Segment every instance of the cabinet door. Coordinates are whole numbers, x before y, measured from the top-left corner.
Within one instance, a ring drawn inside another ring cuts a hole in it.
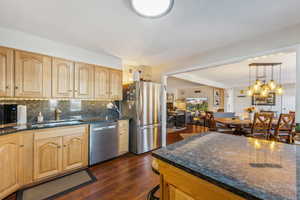
[[[183,192],[177,188],[171,185],[169,185],[169,200],[196,200],[187,194]]]
[[[88,64],[82,63],[76,63],[75,66],[75,97],[78,98],[82,98],[89,99],[93,98],[94,94],[93,95],[94,75],[94,66]]]
[[[128,152],[129,150],[129,127],[128,120],[119,120],[118,123],[119,140],[119,154],[123,154]]]
[[[48,138],[35,140],[34,145],[34,177],[35,179],[39,179],[58,174],[61,171],[62,167],[62,137],[54,137],[52,138]]]
[[[15,97],[51,97],[51,58],[49,57],[37,54],[20,51],[16,51],[15,56]]]
[[[71,61],[66,60],[57,58],[53,58],[52,75],[52,93],[53,97],[64,98],[69,98],[73,97],[74,91],[74,63]]]
[[[98,99],[109,99],[109,70],[105,68],[96,66],[95,69],[95,82],[94,80],[95,86],[94,84],[95,90],[95,98]]]
[[[14,77],[13,66],[13,50],[8,48],[0,47],[0,96],[4,97],[9,96],[13,96],[14,94],[14,82],[13,75]]]
[[[86,142],[83,133],[76,133],[73,135],[68,135],[63,137],[63,170],[69,170],[82,167],[86,165],[87,155],[86,146]]]
[[[110,98],[116,100],[122,100],[122,95],[123,97],[122,90],[122,71],[115,70],[111,70],[110,73]]]
[[[17,135],[11,135],[7,136],[1,136],[0,141],[0,195],[0,199],[1,199],[10,194],[14,192],[21,186],[20,175],[19,171],[21,167],[20,164],[20,149],[19,136]]]

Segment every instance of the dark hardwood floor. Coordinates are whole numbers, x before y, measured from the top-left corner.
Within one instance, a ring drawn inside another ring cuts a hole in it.
[[[151,167],[152,157],[150,152],[142,155],[136,155],[129,153],[116,159],[92,167],[91,170],[98,180],[96,182],[58,198],[57,200],[145,200],[148,192],[159,183],[159,176],[152,172]],[[198,133],[204,131],[203,127],[193,125],[189,125],[186,130],[168,134],[167,139],[167,143],[170,144],[184,139],[179,135],[182,133]],[[15,200],[14,195],[9,200]]]

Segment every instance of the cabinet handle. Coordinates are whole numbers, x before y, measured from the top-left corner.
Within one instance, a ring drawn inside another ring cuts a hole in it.
[[[56,147],[59,149],[62,147],[60,146]]]
[[[6,89],[9,89],[9,86],[6,86]]]
[[[69,90],[67,91],[72,92],[74,90]]]
[[[63,145],[63,147],[67,147],[67,145]]]
[[[24,146],[25,145],[20,145],[19,147],[23,148]]]
[[[18,86],[15,86],[15,89],[18,89]]]

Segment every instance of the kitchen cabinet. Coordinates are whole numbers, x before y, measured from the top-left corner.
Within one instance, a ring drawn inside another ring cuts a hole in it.
[[[129,121],[127,120],[119,120],[118,123],[119,142],[119,154],[123,154],[128,152],[129,150]]]
[[[57,175],[65,171],[72,170],[82,167],[87,166],[88,160],[87,152],[88,143],[87,130],[87,126],[74,126],[68,127],[48,129],[40,130],[35,132],[34,141],[34,179],[38,180]]]
[[[74,62],[68,60],[56,58],[53,58],[52,67],[52,96],[58,98],[72,98],[74,95]]]
[[[87,160],[88,162],[87,155],[87,139],[82,131],[79,130],[77,134],[76,131],[74,134],[65,136],[63,138],[63,169],[64,171],[68,170],[85,166],[87,166]]]
[[[3,97],[9,97],[14,95],[14,75],[13,56],[13,50],[8,48],[0,47],[0,96]]]
[[[0,181],[0,199],[1,199],[14,192],[21,186],[21,172],[20,174],[22,168],[20,160],[21,149],[20,142],[20,138],[18,134],[12,134],[14,135],[1,136],[0,139]]]
[[[94,96],[94,66],[89,64],[76,62],[75,65],[75,88],[74,92],[75,94],[75,98],[86,99],[92,99]]]
[[[95,99],[105,100],[109,99],[110,95],[109,94],[110,90],[109,83],[109,79],[110,73],[109,69],[103,67],[95,66],[95,79],[94,83],[95,91]]]
[[[154,158],[153,162],[156,162],[156,167],[160,174],[160,183],[161,193],[160,200],[203,200],[209,199],[220,200],[244,200],[245,198],[239,196],[207,181],[172,165],[168,163],[158,159]]]
[[[116,70],[110,70],[110,84],[109,82],[110,88],[110,98],[114,100],[122,100],[122,95],[123,97],[122,90],[122,71]]]
[[[34,177],[35,179],[39,179],[49,177],[49,176],[58,174],[61,171],[62,167],[62,138],[60,137],[48,137],[50,138],[39,139],[35,140],[34,145]]]
[[[44,99],[55,98],[69,99],[73,98],[82,99],[110,101],[113,100],[122,100],[122,71],[79,62],[75,62],[67,60],[19,50],[15,50],[4,47],[0,47],[0,97],[7,97],[26,98],[30,99],[35,98],[40,98]]]
[[[15,97],[51,97],[51,57],[41,55],[17,50],[15,53]]]
[[[168,186],[169,194],[169,200],[196,200],[187,194],[183,192],[179,189],[171,185]]]

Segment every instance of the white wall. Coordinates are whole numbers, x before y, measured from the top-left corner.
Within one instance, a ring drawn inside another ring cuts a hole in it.
[[[276,105],[274,106],[258,106],[259,109],[276,111],[279,113],[287,113],[291,110],[295,111],[295,105],[296,89],[295,84],[285,84],[287,85],[283,85],[285,91],[283,96],[277,96],[276,99]],[[240,92],[241,90],[245,90],[245,87],[241,87],[239,88],[233,88],[233,93],[234,97],[233,102],[233,111],[237,113],[238,114],[243,113],[245,108],[248,107],[252,106],[251,101],[252,101],[251,97],[245,96],[247,97],[237,97],[241,95]]]
[[[118,69],[122,69],[122,61],[120,58],[101,52],[101,53],[89,51],[88,50],[65,44],[53,41],[30,34],[18,31],[8,29],[0,27],[0,46],[4,46],[33,52],[72,60],[77,61],[106,66]]]
[[[193,88],[201,86],[200,84],[196,83],[195,83],[181,79],[180,79],[173,77],[169,77],[167,80],[167,93],[173,93],[175,97],[175,99],[177,99],[179,95],[178,93],[178,89],[191,88]]]
[[[224,92],[224,106],[225,112],[234,112],[234,89],[232,88],[228,88],[230,89],[225,89]]]

